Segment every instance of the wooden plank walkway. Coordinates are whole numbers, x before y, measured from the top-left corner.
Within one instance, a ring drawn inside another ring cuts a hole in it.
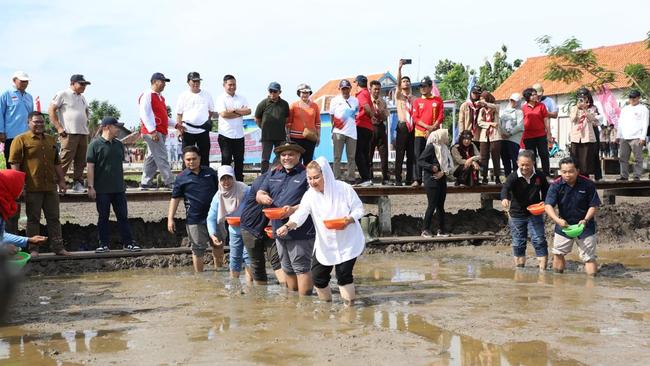
[[[380,197],[398,195],[425,195],[424,187],[386,186],[377,185],[369,187],[354,187],[354,189],[360,197]],[[142,190],[138,188],[128,188],[127,193],[127,201],[152,201],[169,200],[171,197],[171,190],[167,189],[151,190]],[[497,193],[501,191],[501,186],[493,184],[470,187],[456,186],[448,185],[447,194],[454,194],[483,193]],[[596,183],[597,189],[628,188],[633,188],[650,186],[650,182],[646,181],[628,181],[624,182],[612,181],[601,181]],[[93,202],[86,193],[68,192],[60,197],[60,202]]]
[[[138,252],[134,252],[122,250],[112,250],[106,253],[96,253],[93,251],[83,251],[71,252],[70,256],[55,255],[54,253],[45,253],[41,254],[37,257],[30,259],[31,262],[38,263],[43,262],[79,260],[109,259],[135,257],[186,254],[191,254],[190,247],[174,247],[172,248],[155,248],[143,249]],[[426,238],[419,236],[385,237],[379,238],[366,244],[368,247],[394,244],[415,243],[434,243],[468,241],[487,241],[496,239],[494,235],[454,235],[449,237],[440,237]],[[229,247],[225,246],[225,252],[228,252]],[[206,250],[211,253],[211,247]]]
[[[367,245],[387,245],[394,244],[417,243],[436,243],[455,242],[468,240],[469,241],[487,241],[496,239],[496,235],[452,235],[448,237],[439,237],[427,238],[420,236],[383,237],[378,238]]]

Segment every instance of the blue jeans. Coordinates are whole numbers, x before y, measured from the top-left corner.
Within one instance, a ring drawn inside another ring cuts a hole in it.
[[[544,215],[534,216],[532,215],[526,218],[522,218],[510,217],[510,226],[512,237],[513,256],[518,257],[525,257],[526,249],[526,244],[529,231],[530,232],[532,244],[534,248],[537,257],[543,257],[548,255],[548,248],[545,236],[544,225]]]
[[[98,213],[98,230],[99,242],[101,246],[109,246],[110,242],[111,233],[109,225],[109,218],[111,205],[116,216],[123,246],[133,243],[133,239],[130,227],[128,221],[128,212],[125,192],[119,192],[117,193],[96,193],[96,206]]]
[[[241,229],[238,227],[228,226],[229,236],[229,245],[230,249],[229,254],[229,262],[230,271],[235,272],[241,272],[242,268],[242,263],[247,264],[245,265],[251,267],[251,260],[245,247],[244,244],[241,233]]]

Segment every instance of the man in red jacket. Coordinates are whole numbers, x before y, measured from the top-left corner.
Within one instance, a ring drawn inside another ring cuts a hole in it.
[[[414,152],[417,162],[417,159],[425,148],[426,144],[427,138],[432,131],[439,129],[443,122],[444,118],[444,104],[441,98],[432,94],[433,81],[430,77],[426,76],[420,82],[421,97],[416,99],[413,103],[412,119],[415,124],[415,133]],[[422,182],[422,170],[418,165],[415,169],[414,181],[412,186],[419,186]]]
[[[141,135],[147,145],[147,153],[143,165],[143,174],[141,180],[141,189],[155,188],[157,186],[153,182],[154,175],[158,169],[164,181],[165,188],[172,189],[173,179],[167,153],[165,142],[168,132],[169,121],[165,99],[161,94],[164,89],[166,84],[171,80],[167,78],[161,73],[156,72],[151,76],[151,89],[144,92],[139,99],[139,114],[141,121]]]

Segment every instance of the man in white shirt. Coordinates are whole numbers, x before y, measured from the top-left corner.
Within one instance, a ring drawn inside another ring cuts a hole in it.
[[[243,167],[245,147],[244,142],[243,116],[248,115],[251,113],[247,100],[241,95],[235,94],[236,88],[236,80],[234,76],[227,74],[223,79],[224,93],[217,98],[215,104],[216,111],[219,115],[218,130],[218,141],[221,152],[221,165],[230,165],[234,162],[235,177],[237,181],[243,181]]]
[[[61,149],[60,156],[63,173],[66,174],[70,166],[74,160],[73,173],[74,171],[72,191],[79,192],[84,192],[83,177],[83,172],[86,165],[86,155],[88,144],[89,127],[88,129],[89,112],[88,105],[83,95],[87,85],[92,84],[85,80],[84,76],[79,74],[71,75],[69,88],[57,92],[50,104],[48,111],[49,116],[60,137]]]
[[[345,146],[347,161],[347,180],[350,184],[355,182],[355,176],[356,166],[355,159],[357,134],[355,118],[359,110],[359,104],[357,98],[350,95],[351,88],[351,84],[348,80],[344,79],[339,82],[339,89],[341,94],[333,98],[330,102],[330,112],[332,123],[332,131],[334,162],[333,169],[336,180],[341,179],[341,159],[343,151],[343,147]]]
[[[193,145],[198,146],[202,165],[209,166],[210,139],[209,134],[212,126],[211,117],[214,110],[214,105],[212,97],[207,91],[201,90],[201,78],[199,72],[190,72],[187,76],[187,82],[190,88],[180,94],[176,105],[177,121],[177,127],[183,126],[182,143],[182,147]]]
[[[619,151],[620,177],[616,179],[619,181],[627,181],[629,177],[629,160],[631,152],[634,154],[635,161],[634,170],[634,180],[639,181],[642,173],[643,154],[642,153],[649,122],[649,111],[647,107],[640,103],[640,91],[632,89],[628,95],[630,103],[622,108],[618,122],[617,135],[616,141],[619,143]]]

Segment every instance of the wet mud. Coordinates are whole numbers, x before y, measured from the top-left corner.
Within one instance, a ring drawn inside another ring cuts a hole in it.
[[[520,365],[583,365],[594,364],[645,365],[649,363],[650,316],[646,306],[650,299],[650,281],[633,278],[603,277],[589,278],[581,274],[556,275],[531,268],[514,270],[509,257],[496,254],[493,247],[448,247],[429,253],[377,255],[363,255],[356,264],[355,277],[359,298],[352,307],[343,306],[333,279],[334,299],[333,303],[321,303],[314,296],[301,299],[275,284],[267,286],[249,286],[243,282],[230,280],[226,272],[210,271],[196,275],[186,268],[135,270],[106,273],[26,278],[20,285],[21,292],[13,305],[8,324],[0,325],[0,363],[31,364],[149,364],[302,365],[307,364]],[[602,254],[629,267],[648,270],[644,263],[626,261],[636,255],[622,251]]]

